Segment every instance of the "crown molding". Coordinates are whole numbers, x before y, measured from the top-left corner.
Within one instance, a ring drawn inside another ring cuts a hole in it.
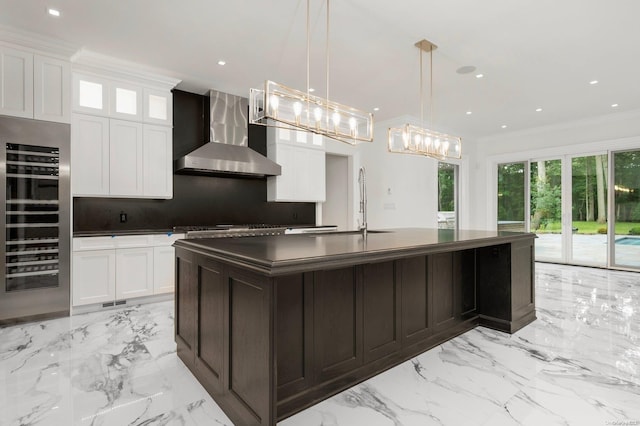
[[[152,68],[141,64],[125,60],[102,54],[82,48],[71,57],[72,67],[74,71],[86,72],[103,76],[107,73],[110,78],[122,79],[128,81],[134,81],[146,85],[150,85],[169,90],[175,87],[182,80],[163,74],[170,72]]]
[[[7,46],[14,47],[34,53],[55,57],[68,61],[78,49],[78,47],[61,40],[35,33],[0,24],[0,44]]]

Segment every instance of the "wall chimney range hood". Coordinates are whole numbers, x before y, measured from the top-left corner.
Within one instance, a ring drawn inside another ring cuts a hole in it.
[[[211,90],[210,95],[210,141],[180,158],[176,162],[176,173],[189,174],[234,175],[259,178],[267,176],[281,175],[281,166],[248,147],[248,99],[242,97]]]

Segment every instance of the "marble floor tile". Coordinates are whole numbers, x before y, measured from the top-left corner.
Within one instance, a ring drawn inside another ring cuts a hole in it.
[[[479,327],[280,422],[281,426],[315,426],[532,425],[575,425],[640,424],[640,274],[538,263],[536,267],[536,288],[537,320],[514,335]],[[173,333],[173,302],[163,302],[92,313],[0,329],[0,426],[35,425],[133,425],[232,426],[227,417],[177,357]]]

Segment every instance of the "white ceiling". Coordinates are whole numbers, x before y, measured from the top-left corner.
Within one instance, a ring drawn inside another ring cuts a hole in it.
[[[330,99],[365,110],[381,109],[374,114],[378,121],[404,115],[420,116],[419,53],[413,44],[424,37],[440,47],[433,54],[433,128],[473,139],[499,133],[586,118],[640,108],[640,24],[640,0],[393,0],[336,0],[330,3]],[[208,87],[247,96],[248,90],[268,79],[302,90],[306,88],[306,0],[0,0],[0,24],[57,38],[75,46],[141,64],[183,80],[178,88],[203,94]],[[325,0],[311,0],[311,86],[325,93]],[[456,68],[467,65],[477,66],[477,73],[457,75]],[[47,6],[60,9],[63,15],[56,19],[45,14]],[[228,63],[224,66],[216,65],[221,58]],[[478,72],[485,75],[481,80],[474,77]]]

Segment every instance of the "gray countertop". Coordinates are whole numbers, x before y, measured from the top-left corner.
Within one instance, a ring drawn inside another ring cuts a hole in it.
[[[179,240],[173,246],[184,248],[240,267],[271,276],[373,262],[396,259],[409,256],[466,249],[501,244],[524,239],[535,238],[535,234],[497,231],[459,230],[408,228],[390,230],[380,233],[370,232],[365,240],[360,233],[355,232],[274,236],[244,238]]]

